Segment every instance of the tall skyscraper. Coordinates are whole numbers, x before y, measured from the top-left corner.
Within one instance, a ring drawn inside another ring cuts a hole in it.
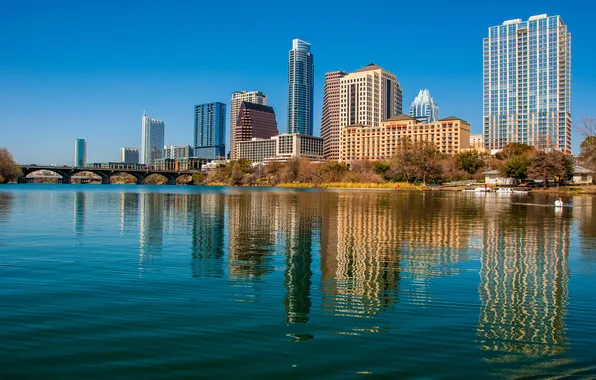
[[[86,166],[86,148],[87,150],[86,140],[82,138],[77,138],[75,142],[74,165],[76,167],[82,167]]]
[[[425,90],[420,90],[418,96],[414,100],[410,107],[410,116],[427,123],[431,123],[436,122],[439,118],[439,108],[432,97],[431,97],[429,92],[426,88]]]
[[[324,158],[328,160],[339,160],[340,109],[340,80],[348,74],[343,71],[330,72],[325,74],[324,96],[321,121],[321,136],[324,140],[323,146]]]
[[[165,131],[165,125],[163,121],[151,118],[144,113],[142,119],[142,134],[141,157],[141,164],[153,165],[155,160],[163,158],[164,137]]]
[[[379,126],[382,121],[402,113],[402,91],[395,75],[372,63],[340,79],[340,127],[357,124],[361,124],[369,126]]]
[[[230,156],[233,160],[235,156],[236,143],[234,131],[237,124],[238,119],[238,115],[242,102],[248,102],[261,105],[267,105],[267,98],[265,94],[259,91],[240,91],[232,93],[230,112]]]
[[[226,154],[225,147],[225,112],[226,104],[219,102],[214,102],[195,106],[195,119],[194,142],[194,155],[199,158],[210,159],[225,158]]]
[[[268,139],[271,137],[278,135],[277,123],[275,113],[272,107],[248,102],[242,102],[238,115],[237,121],[232,134],[235,135],[235,142],[251,140],[253,138]],[[234,154],[231,158],[235,160],[241,158],[237,149],[231,149]]]
[[[485,148],[492,150],[502,149],[505,144],[512,142],[528,144],[543,149],[553,148],[571,154],[571,35],[559,16],[549,16],[543,14],[530,17],[526,22],[519,19],[505,21],[502,25],[490,27],[488,31],[489,36],[484,39],[484,102],[483,107]]]
[[[120,161],[124,163],[131,164],[138,164],[139,162],[139,150],[136,148],[121,148],[120,155]]]
[[[314,57],[310,50],[310,44],[304,41],[298,39],[294,39],[292,49],[289,53],[288,72],[288,109],[287,132],[309,135],[313,135],[313,108],[314,86]]]

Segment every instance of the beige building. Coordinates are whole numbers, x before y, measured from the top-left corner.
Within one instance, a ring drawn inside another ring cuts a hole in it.
[[[238,91],[232,93],[230,109],[230,157],[235,160],[235,146],[236,148],[235,139],[236,141],[235,131],[237,123],[238,116],[242,102],[247,102],[262,105],[267,105],[267,98],[265,94],[259,91]]]
[[[319,161],[323,159],[323,139],[318,137],[299,134],[286,134],[271,137],[270,139],[254,139],[247,141],[241,141],[237,142],[238,159],[248,159],[254,163],[276,161],[286,161],[293,157],[304,157],[313,161]]]
[[[483,134],[470,134],[470,148],[482,151],[484,150],[484,139]]]
[[[407,115],[400,115],[383,121],[378,127],[359,124],[342,128],[341,137],[340,161],[348,162],[362,159],[379,160],[389,159],[396,154],[398,141],[404,137],[408,137],[413,141],[428,141],[435,144],[436,148],[442,153],[452,155],[469,148],[470,138],[470,125],[464,120],[454,117],[445,118],[433,123],[422,123]]]
[[[324,96],[321,120],[321,136],[323,139],[323,152],[325,159],[338,161],[339,157],[340,119],[340,89],[341,79],[349,74],[343,71],[333,71],[325,74]]]

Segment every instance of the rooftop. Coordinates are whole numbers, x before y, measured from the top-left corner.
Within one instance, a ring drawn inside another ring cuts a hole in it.
[[[363,72],[367,71],[383,69],[377,65],[373,63],[370,64],[362,68],[355,71],[356,72]]]

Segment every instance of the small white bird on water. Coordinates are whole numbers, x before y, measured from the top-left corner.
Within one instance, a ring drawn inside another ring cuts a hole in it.
[[[554,205],[556,207],[563,207],[564,205],[564,204],[561,198],[559,196],[559,199],[555,200]]]

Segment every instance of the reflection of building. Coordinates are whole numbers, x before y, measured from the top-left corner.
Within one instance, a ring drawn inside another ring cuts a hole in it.
[[[516,215],[509,213],[503,218],[494,217],[490,219],[485,219],[483,249],[480,276],[479,296],[482,303],[477,331],[480,338],[482,350],[517,355],[520,359],[542,356],[558,355],[565,351],[567,343],[565,321],[565,311],[568,300],[568,286],[569,278],[568,261],[569,239],[569,220],[562,218],[553,218],[553,209],[536,207],[531,210],[523,209]]]
[[[340,156],[340,161],[350,161],[366,159],[379,160],[388,160],[396,155],[400,139],[408,138],[412,141],[426,141],[434,144],[437,150],[445,154],[457,154],[463,149],[469,148],[469,139],[470,125],[464,120],[454,117],[445,118],[433,123],[423,123],[407,115],[399,115],[383,121],[380,126],[352,125],[342,128]]]
[[[132,192],[121,192],[120,195],[120,233],[123,234],[126,232],[130,232],[132,227],[138,222],[139,214],[139,194]]]
[[[192,273],[193,277],[223,277],[224,273],[223,266],[225,223],[225,194],[197,194],[190,196],[188,209],[192,220]]]
[[[84,232],[85,221],[86,205],[86,192],[74,192],[73,195],[74,210],[73,221],[73,228],[74,234],[78,236],[82,236]]]
[[[150,260],[151,256],[157,255],[162,253],[163,245],[163,210],[164,194],[156,193],[140,192],[140,239],[139,243],[140,247],[140,257],[141,263],[147,260]]]
[[[151,118],[144,113],[142,119],[142,139],[140,163],[147,165],[152,165],[156,159],[163,158],[164,137],[165,131],[165,125],[163,121]]]
[[[330,227],[336,226],[336,231],[326,230],[321,243],[321,261],[323,281],[322,289],[323,295],[323,308],[335,314],[357,317],[367,317],[388,309],[396,301],[399,278],[400,255],[399,250],[399,231],[395,224],[394,216],[396,211],[392,204],[382,207],[378,206],[380,202],[386,201],[387,193],[361,195],[350,193],[340,193],[336,201],[324,202],[338,205],[327,205],[329,214],[324,215],[323,225]],[[337,246],[333,245],[337,240]]]

